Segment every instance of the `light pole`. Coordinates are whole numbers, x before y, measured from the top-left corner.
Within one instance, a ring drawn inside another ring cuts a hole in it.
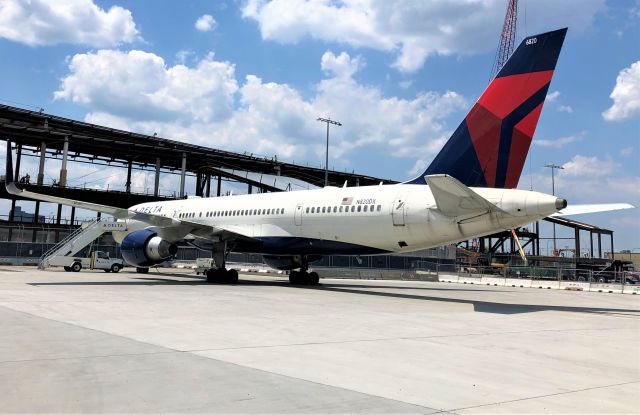
[[[556,196],[555,195],[555,184],[554,173],[555,169],[564,169],[563,167],[552,163],[551,164],[547,164],[544,166],[551,169],[552,181],[552,195]],[[554,255],[556,251],[556,230],[555,223],[553,223],[553,245]]]
[[[343,125],[339,122],[332,120],[329,118],[318,118],[317,121],[325,122],[327,124],[326,145],[325,171],[325,187],[328,186],[328,161],[329,141],[329,128],[330,124],[337,125],[337,126],[341,126]]]

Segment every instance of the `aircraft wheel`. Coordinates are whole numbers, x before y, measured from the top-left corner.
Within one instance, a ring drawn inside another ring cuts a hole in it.
[[[294,285],[298,285],[301,284],[301,272],[293,270],[292,269],[289,273],[289,280],[290,284]]]
[[[71,267],[71,270],[74,272],[79,272],[82,268],[82,267],[81,263],[77,262],[74,262]]]
[[[211,283],[216,282],[217,273],[217,269],[213,268],[210,268],[205,272],[206,276],[206,281],[207,283]]]
[[[312,285],[319,285],[319,276],[317,272],[312,272],[306,275],[308,276],[307,279],[309,284]]]
[[[226,271],[226,277],[225,279],[227,283],[232,284],[237,284],[238,282],[238,274],[237,270],[234,269],[230,269]]]
[[[136,270],[137,273],[146,274],[149,272],[149,268],[141,267],[137,267]]]

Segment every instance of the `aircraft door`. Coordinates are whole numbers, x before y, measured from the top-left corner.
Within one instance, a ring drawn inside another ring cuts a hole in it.
[[[405,215],[406,203],[405,198],[401,197],[396,197],[393,204],[392,211],[392,220],[394,226],[405,226]]]
[[[302,225],[302,220],[303,206],[302,204],[298,204],[296,207],[294,214],[294,217],[295,225],[299,226]]]

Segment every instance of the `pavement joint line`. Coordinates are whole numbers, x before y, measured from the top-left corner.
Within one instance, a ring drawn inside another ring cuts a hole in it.
[[[573,390],[554,393],[521,398],[510,400],[491,403],[451,409],[451,411],[459,411],[490,406],[500,405],[508,403],[518,402],[549,397],[570,394],[580,392],[614,387],[618,386],[622,386],[631,384],[640,383],[640,380],[635,380],[633,381],[623,382],[614,384],[597,386]]]
[[[195,349],[183,350],[186,352],[196,352],[217,351],[234,350],[251,349],[306,346],[330,344],[336,344],[359,343],[384,341],[405,340],[419,340],[441,338],[466,337],[512,334],[541,333],[550,332],[569,332],[592,331],[624,330],[627,328],[621,328],[614,327],[610,328],[596,328],[574,329],[550,329],[519,331],[513,331],[478,333],[457,334],[422,336],[381,338],[369,339],[342,340],[336,341],[314,342],[297,343],[266,345],[244,346],[217,348]]]
[[[151,355],[181,353],[197,353],[211,351],[239,350],[269,348],[321,345],[328,344],[340,344],[384,341],[405,340],[415,340],[436,338],[459,337],[491,335],[532,333],[547,332],[572,331],[585,331],[624,330],[624,328],[577,329],[568,329],[564,330],[550,329],[531,331],[519,331],[484,333],[456,334],[450,335],[419,336],[413,337],[396,337],[372,339],[362,339],[338,341],[297,343],[267,345],[245,346],[222,348],[190,349],[176,349],[145,342],[140,340],[117,334],[94,329],[87,327],[39,316],[34,316],[61,323],[73,325],[84,329],[96,331],[105,334],[125,338],[130,340],[168,349],[165,351],[132,353],[120,353],[100,355],[68,356],[64,356],[48,358],[41,358],[0,361],[1,364],[28,362],[49,361],[101,358]]]

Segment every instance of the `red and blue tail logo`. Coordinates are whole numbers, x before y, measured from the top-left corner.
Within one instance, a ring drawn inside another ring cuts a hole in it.
[[[517,186],[552,77],[567,30],[564,28],[559,30],[525,38],[495,78],[490,84],[425,172],[407,183],[425,184],[424,176],[432,174],[449,174],[468,186],[482,187],[513,188]]]

